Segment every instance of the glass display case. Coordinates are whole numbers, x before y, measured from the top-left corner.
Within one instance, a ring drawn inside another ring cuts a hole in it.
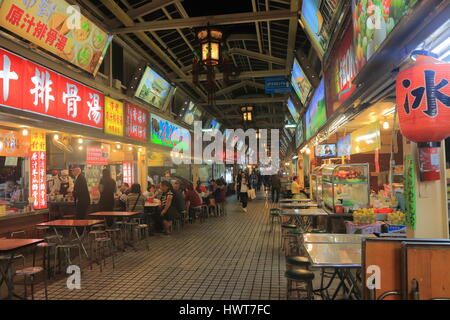
[[[325,165],[321,165],[323,166],[315,167],[313,170],[311,174],[311,180],[310,178],[311,184],[311,193],[312,199],[316,201],[316,202],[320,202],[322,199],[322,170]]]
[[[346,212],[350,212],[359,208],[367,208],[369,205],[369,192],[370,188],[369,183],[369,164],[337,164],[325,165],[322,172],[323,199],[325,206],[334,211],[336,204],[342,204]]]

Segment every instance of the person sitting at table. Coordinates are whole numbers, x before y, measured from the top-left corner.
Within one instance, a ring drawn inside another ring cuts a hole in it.
[[[143,193],[143,194],[146,199],[151,198],[155,198],[156,194],[156,187],[153,185],[149,185],[147,189],[148,190]]]
[[[294,175],[291,185],[291,192],[293,196],[293,199],[300,199],[300,181],[299,177],[295,176]]]
[[[119,211],[126,211],[126,200],[127,196],[130,192],[129,184],[127,183],[123,183],[120,187],[117,193],[118,193],[119,201]]]
[[[133,184],[131,187],[130,192],[126,197],[126,211],[131,212],[137,212],[144,213],[144,208],[146,199],[141,192],[141,189],[140,184]]]
[[[194,189],[192,184],[189,184],[185,193],[185,195],[186,209],[189,214],[189,217],[191,220],[195,213],[193,208],[200,207],[202,204],[202,199],[200,195]]]
[[[185,204],[185,197],[181,188],[181,183],[177,180],[172,184],[173,189],[175,206],[177,210],[178,216],[185,218],[186,209]]]
[[[169,181],[161,181],[161,188],[162,194],[160,208],[160,216],[162,220],[163,224],[164,232],[168,236],[172,230],[172,222],[174,218],[177,213],[176,206],[174,202],[174,197],[173,188]]]

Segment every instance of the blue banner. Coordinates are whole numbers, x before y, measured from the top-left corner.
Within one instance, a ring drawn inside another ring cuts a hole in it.
[[[276,76],[278,77],[266,77],[265,80],[265,93],[268,94],[274,94],[281,93],[283,94],[292,92],[291,91],[291,86],[289,81],[286,77],[280,76]]]

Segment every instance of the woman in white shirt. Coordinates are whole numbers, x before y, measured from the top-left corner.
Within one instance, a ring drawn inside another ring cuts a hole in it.
[[[237,190],[239,193],[239,197],[241,201],[243,210],[245,212],[247,212],[248,195],[247,192],[250,188],[248,175],[244,172],[242,172],[240,176],[238,176],[237,186]]]

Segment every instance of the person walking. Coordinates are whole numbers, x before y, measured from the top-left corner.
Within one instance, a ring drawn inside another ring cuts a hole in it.
[[[237,189],[239,193],[239,197],[241,201],[243,210],[245,212],[247,212],[248,196],[248,190],[251,189],[248,175],[244,172],[243,171],[239,177],[238,175],[238,185]]]
[[[90,196],[88,187],[86,179],[84,175],[79,167],[72,169],[73,174],[75,177],[75,181],[73,191],[73,195],[75,199],[76,205],[76,219],[85,219],[87,215],[88,210],[90,203]]]
[[[113,211],[115,202],[114,195],[116,191],[116,183],[114,179],[112,179],[110,170],[105,168],[102,172],[102,178],[100,179],[99,186],[100,197],[99,202],[99,211]]]
[[[278,174],[276,174],[272,176],[271,183],[271,198],[272,202],[274,202],[278,203],[279,199],[279,196],[281,188],[281,182],[280,178]]]
[[[172,186],[169,181],[161,181],[161,189],[162,193],[160,209],[160,217],[162,220],[165,235],[170,235],[172,227],[172,222],[176,214],[176,207],[174,201],[174,195]]]

